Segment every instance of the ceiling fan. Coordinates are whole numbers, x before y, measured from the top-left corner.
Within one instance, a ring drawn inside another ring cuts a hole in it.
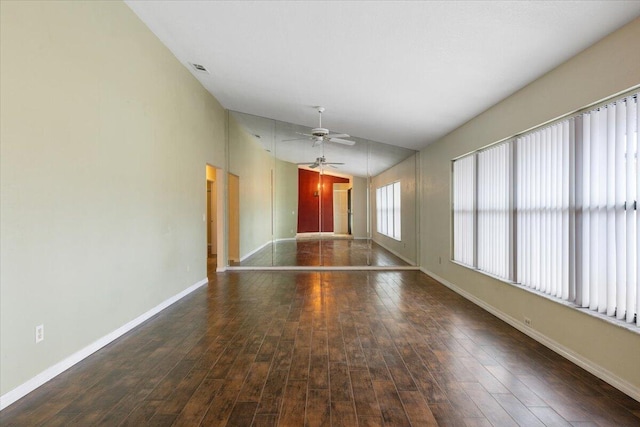
[[[355,145],[355,141],[343,139],[350,136],[347,134],[330,134],[329,130],[322,127],[322,114],[326,109],[320,106],[316,108],[319,114],[319,126],[312,129],[310,134],[302,133],[297,133],[306,137],[304,138],[299,138],[284,140],[283,141],[309,140],[313,141],[313,146],[319,145],[327,141],[351,146]]]
[[[315,162],[314,162],[297,163],[297,165],[305,165],[310,167],[308,168],[314,169],[320,166],[329,166],[335,168],[335,165],[344,165],[344,163],[327,162],[324,156],[316,158]]]

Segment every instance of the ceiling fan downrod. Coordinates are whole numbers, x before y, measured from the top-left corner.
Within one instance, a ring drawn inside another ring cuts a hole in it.
[[[322,114],[325,110],[325,108],[321,106],[317,106],[316,108],[319,114],[319,128],[322,128]]]

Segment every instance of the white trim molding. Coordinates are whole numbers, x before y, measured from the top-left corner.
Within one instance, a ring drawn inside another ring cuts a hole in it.
[[[570,349],[555,341],[540,332],[526,326],[518,320],[490,305],[470,293],[432,272],[423,268],[419,268],[422,272],[431,277],[440,283],[487,311],[558,354],[574,363],[619,390],[636,400],[640,402],[640,389],[627,381]]]
[[[163,310],[209,282],[208,279],[204,278],[188,288],[173,296],[146,312],[117,329],[78,351],[52,366],[46,369],[24,383],[10,391],[0,397],[0,410],[4,409],[55,377],[136,327]]]

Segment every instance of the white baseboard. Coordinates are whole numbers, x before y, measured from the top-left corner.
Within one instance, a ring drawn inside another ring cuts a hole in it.
[[[58,375],[102,348],[166,308],[209,282],[206,277],[188,288],[164,301],[158,305],[112,332],[108,334],[38,374],[34,377],[10,391],[0,397],[0,410],[2,410]]]
[[[400,271],[417,271],[420,269],[416,266],[371,266],[363,265],[361,266],[353,265],[347,266],[229,266],[227,271],[321,271]]]
[[[373,239],[371,240],[386,250],[390,252],[394,255],[400,258],[404,261],[411,265],[416,265],[416,262],[409,259],[390,248],[380,242]]]
[[[555,341],[540,332],[526,326],[518,320],[490,305],[454,284],[424,268],[420,268],[421,271],[465,298],[502,320],[543,345],[574,363],[614,387],[636,400],[640,402],[640,389],[622,378],[609,371],[601,366],[596,364],[570,349]]]

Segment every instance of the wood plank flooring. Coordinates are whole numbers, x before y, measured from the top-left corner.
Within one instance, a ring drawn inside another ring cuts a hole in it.
[[[99,426],[177,425],[182,426],[517,426],[640,426],[640,404],[427,277],[422,272],[262,272],[224,272],[214,276],[207,288],[201,288],[0,413],[2,426]]]
[[[359,239],[338,239],[325,238],[321,239],[287,240],[271,242],[254,254],[240,262],[232,262],[231,266],[254,267],[277,266],[378,266],[385,267],[410,266],[405,261],[371,240]]]

